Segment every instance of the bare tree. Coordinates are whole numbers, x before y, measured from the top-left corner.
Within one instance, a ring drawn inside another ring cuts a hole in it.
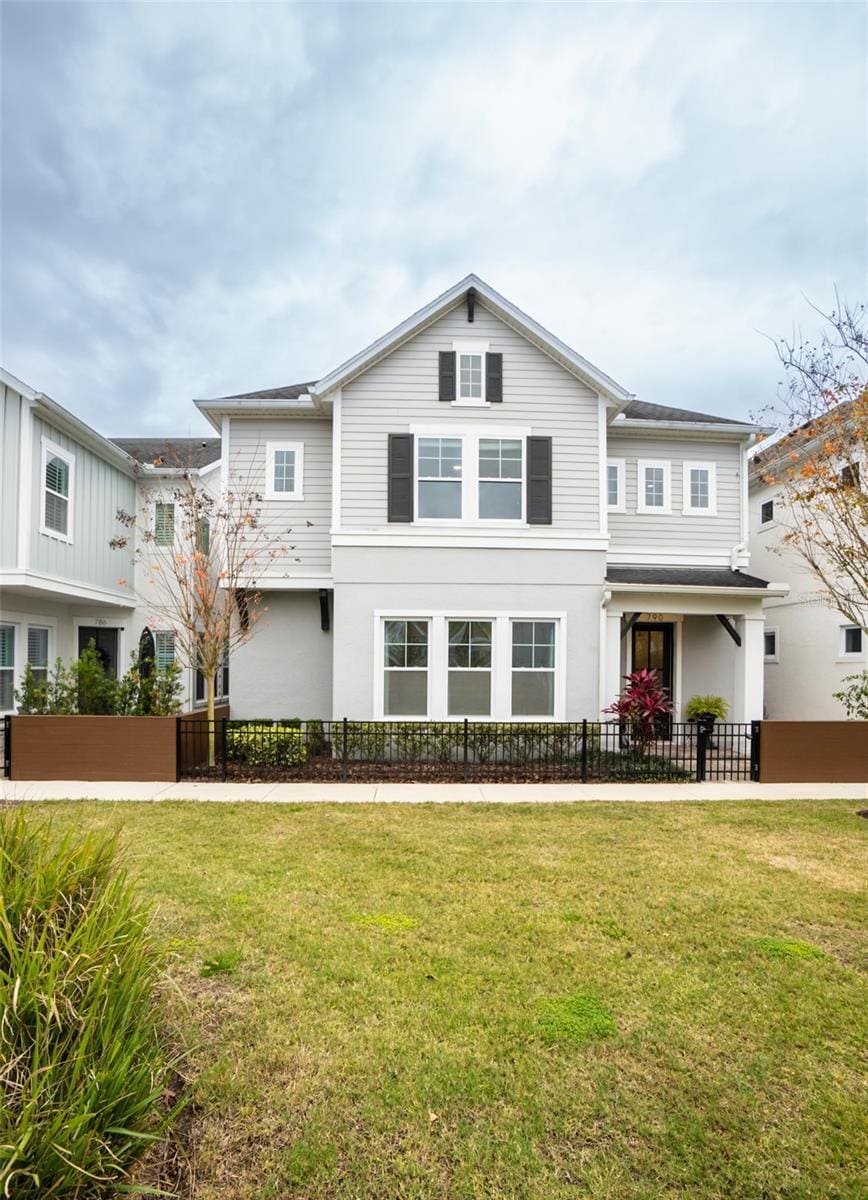
[[[831,313],[818,312],[825,323],[816,342],[797,335],[774,343],[785,372],[776,404],[769,409],[783,432],[756,456],[756,469],[763,482],[780,488],[781,501],[778,510],[783,531],[779,551],[793,550],[815,575],[823,598],[849,621],[862,626],[868,624],[868,382],[868,335],[865,305],[851,307],[837,298]]]
[[[119,509],[116,516],[124,531],[110,541],[114,550],[130,550],[130,566],[141,573],[140,582],[143,604],[161,628],[174,632],[176,660],[201,672],[204,678],[209,722],[209,766],[215,763],[215,679],[230,651],[248,642],[265,611],[258,580],[276,560],[288,560],[296,548],[287,541],[293,530],[280,528],[262,519],[263,498],[251,479],[231,479],[228,486],[215,493],[204,486],[197,469],[179,466],[159,484],[144,491],[136,514]]]

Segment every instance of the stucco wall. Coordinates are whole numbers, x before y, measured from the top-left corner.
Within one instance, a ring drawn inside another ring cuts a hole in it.
[[[230,704],[233,718],[246,719],[259,717],[280,718],[294,717],[327,719],[331,717],[333,633],[321,631],[320,604],[318,591],[268,592],[263,601],[267,609],[255,629],[251,641],[233,650],[230,666]]]

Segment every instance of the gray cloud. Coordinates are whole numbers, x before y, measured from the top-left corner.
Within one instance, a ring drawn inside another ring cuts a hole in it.
[[[322,374],[472,269],[643,398],[744,415],[772,394],[778,374],[772,351],[756,330],[779,333],[810,317],[800,292],[825,303],[835,283],[854,296],[864,291],[866,248],[865,204],[866,20],[862,5],[549,5],[34,4],[1,5],[3,66],[2,359],[5,366],[111,434],[199,430],[190,397],[275,385]]]

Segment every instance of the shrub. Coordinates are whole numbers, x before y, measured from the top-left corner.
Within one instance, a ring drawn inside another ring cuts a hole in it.
[[[678,782],[687,782],[693,779],[691,773],[679,767],[665,757],[645,754],[639,746],[617,752],[605,751],[594,757],[590,765],[593,774],[601,780],[610,781],[655,782],[661,781]]]
[[[162,969],[162,957],[151,937],[149,912],[134,896],[131,882],[116,864],[114,837],[68,835],[56,844],[48,824],[35,825],[17,813],[0,817],[0,1010],[0,1080],[4,1096],[0,1116],[0,1193],[26,1200],[110,1196],[125,1183],[130,1168],[172,1119],[158,1105],[173,1068],[164,1051],[155,991]]]
[[[701,720],[705,718],[713,717],[722,721],[726,720],[728,713],[728,705],[722,697],[711,695],[706,696],[698,695],[691,698],[685,706],[685,715],[688,720]]]
[[[849,685],[842,690],[833,694],[833,698],[840,702],[844,707],[847,719],[852,720],[868,720],[868,670],[844,677],[841,683]]]
[[[241,760],[254,767],[300,767],[307,761],[308,751],[302,731],[296,726],[281,725],[263,721],[252,723],[230,723],[226,732],[226,750],[228,758],[236,761]]]
[[[59,658],[45,681],[36,680],[29,664],[25,666],[21,687],[14,693],[18,711],[23,714],[81,715],[90,714],[115,715],[172,715],[180,710],[181,671],[177,663],[142,675],[137,654],[132,654],[130,668],[121,679],[116,680],[106,675],[102,662],[92,640],[76,661],[65,665]]]
[[[381,722],[368,722],[348,721],[346,728],[346,741],[348,758],[359,761],[380,762],[385,760],[388,726]],[[333,742],[337,756],[342,755],[343,731],[339,724],[333,732]]]

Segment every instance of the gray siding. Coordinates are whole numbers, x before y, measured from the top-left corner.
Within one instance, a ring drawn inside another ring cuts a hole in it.
[[[52,575],[61,579],[132,594],[132,581],[129,577],[128,560],[110,547],[110,540],[120,531],[116,516],[118,509],[133,513],[135,504],[135,483],[133,479],[39,417],[34,417],[31,468],[32,472],[30,568],[37,572]],[[68,543],[40,532],[42,496],[41,461],[43,436],[75,455],[72,531],[73,541]],[[121,577],[127,580],[122,586],[118,581]]]
[[[579,536],[599,534],[598,402],[596,394],[477,302],[474,324],[467,322],[466,306],[462,303],[343,389],[341,423],[341,527],[347,529],[379,529],[387,524],[387,434],[407,432],[411,423],[507,427],[511,424],[531,426],[533,433],[553,437],[553,526]],[[488,341],[490,351],[503,353],[503,401],[488,408],[457,407],[438,401],[438,352],[452,349],[453,339]]]
[[[18,496],[19,482],[19,444],[21,421],[22,397],[15,391],[0,383],[0,569],[14,569],[17,565]]]
[[[729,552],[741,539],[741,493],[740,474],[741,448],[738,443],[657,437],[610,430],[608,442],[608,458],[626,459],[626,513],[609,512],[610,552],[625,548],[640,548],[647,552],[657,549],[666,554],[683,554],[687,557],[716,554],[728,559]],[[671,514],[638,513],[637,508],[637,461],[643,459],[665,460],[671,462]],[[683,465],[684,461],[716,463],[717,516],[683,515]]]
[[[331,569],[330,528],[331,524],[332,430],[330,421],[310,417],[281,419],[231,418],[229,437],[229,470],[231,479],[249,483],[264,494],[265,484],[266,444],[271,441],[295,441],[304,443],[303,499],[297,501],[263,500],[261,518],[270,538],[287,547],[287,552],[271,562],[263,552],[263,577],[283,578],[296,576],[329,574]]]

